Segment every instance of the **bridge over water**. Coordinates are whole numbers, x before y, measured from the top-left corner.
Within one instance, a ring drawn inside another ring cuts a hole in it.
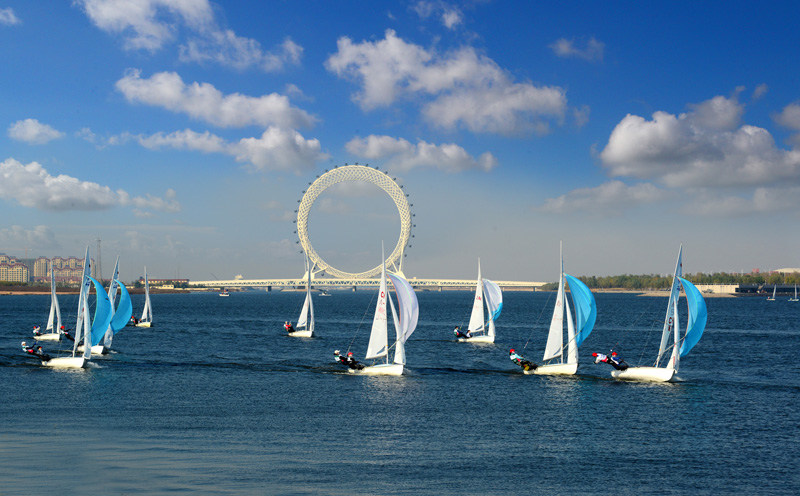
[[[191,281],[188,286],[214,288],[253,288],[270,290],[294,289],[305,288],[306,278],[295,278],[293,279],[246,279],[199,281]],[[440,279],[426,279],[412,278],[408,280],[415,289],[436,291],[449,290],[471,290],[475,288],[476,280]],[[356,290],[360,288],[375,288],[379,286],[381,279],[338,279],[318,278],[311,281],[312,288],[319,289],[345,289]],[[508,281],[498,281],[492,280],[504,290],[534,291],[545,284],[544,282]]]

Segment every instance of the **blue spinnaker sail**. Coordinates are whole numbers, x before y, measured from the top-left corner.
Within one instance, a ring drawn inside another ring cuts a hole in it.
[[[398,341],[404,343],[416,328],[419,312],[418,300],[412,286],[402,277],[391,274],[387,274],[393,285],[397,295],[400,314],[400,324],[402,327],[402,333],[398,333]]]
[[[685,279],[681,278],[680,279],[686,294],[688,310],[688,317],[687,330],[682,344],[680,350],[680,356],[683,357],[699,342],[705,328],[707,321],[707,310],[706,305],[701,293],[692,283]]]
[[[112,316],[112,310],[110,300],[103,287],[96,279],[89,277],[95,287],[96,295],[96,305],[94,317],[90,332],[91,336],[91,346],[98,345],[103,338],[110,324]]]
[[[580,280],[570,275],[565,274],[570,289],[575,310],[576,320],[576,344],[578,348],[591,332],[595,323],[597,311],[595,299],[590,289]]]
[[[492,315],[491,318],[494,322],[498,319],[501,313],[503,304],[502,292],[499,286],[495,283],[487,279],[483,279],[484,290],[484,294],[487,306]]]
[[[132,315],[132,304],[130,296],[124,284],[118,280],[116,281],[121,291],[119,304],[111,320],[111,328],[115,334],[116,333],[127,325]]]

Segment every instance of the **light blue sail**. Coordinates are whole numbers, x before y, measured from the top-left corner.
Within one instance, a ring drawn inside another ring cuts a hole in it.
[[[120,300],[117,308],[113,315],[111,322],[111,328],[115,334],[116,333],[127,325],[133,312],[131,298],[124,284],[117,280],[116,282],[120,289]]]
[[[483,279],[484,290],[484,294],[487,306],[492,315],[491,316],[491,320],[496,321],[499,317],[501,313],[503,305],[502,291],[498,285],[492,281],[487,279]]]
[[[89,277],[95,287],[96,295],[96,305],[94,317],[90,333],[91,335],[91,346],[98,345],[103,338],[109,326],[113,314],[110,300],[103,287],[96,279]]]
[[[414,331],[418,321],[419,311],[419,307],[417,298],[413,288],[409,282],[403,278],[399,276],[391,274],[387,274],[393,285],[397,296],[400,314],[399,322],[401,327],[397,337],[399,342],[405,343],[408,338]]]
[[[575,310],[576,320],[576,344],[578,348],[591,332],[595,323],[597,314],[595,298],[589,288],[580,280],[570,275],[564,274],[569,285]]]
[[[707,321],[707,310],[706,305],[701,293],[692,283],[685,279],[681,278],[680,279],[686,294],[688,310],[688,317],[687,330],[682,344],[680,350],[680,356],[683,357],[699,342],[705,328]]]

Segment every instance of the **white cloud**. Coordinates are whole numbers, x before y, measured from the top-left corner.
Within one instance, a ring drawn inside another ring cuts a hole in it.
[[[125,48],[133,50],[142,49],[152,51],[157,50],[176,36],[179,21],[191,29],[203,31],[213,25],[213,10],[208,0],[75,0],[75,3],[83,8],[86,14],[95,25],[103,31],[123,35],[125,39]]]
[[[549,46],[557,56],[566,58],[570,57],[579,58],[589,61],[602,61],[604,54],[605,44],[592,37],[586,44],[584,48],[577,47],[574,41],[562,38],[553,43]]]
[[[232,30],[221,28],[214,17],[214,9],[208,0],[75,0],[94,24],[103,31],[123,36],[125,49],[156,51],[185,33],[188,37],[179,49],[179,57],[183,62],[211,62],[240,69],[258,67],[269,72],[283,69],[288,64],[298,64],[303,51],[301,47],[288,38],[273,51],[264,51],[257,40],[237,36]]]
[[[768,92],[768,85],[764,83],[762,83],[757,86],[753,92],[752,97],[750,97],[754,100],[760,99],[762,97]]]
[[[365,138],[355,138],[346,144],[346,149],[352,154],[371,160],[382,160],[386,168],[400,172],[404,172],[416,167],[432,167],[451,172],[455,172],[477,168],[488,171],[497,166],[497,159],[488,151],[476,159],[471,156],[460,146],[453,144],[436,145],[420,140],[415,145],[404,139],[387,136],[371,135]]]
[[[547,199],[539,210],[546,212],[562,214],[577,211],[591,212],[597,214],[609,214],[616,215],[627,209],[641,205],[660,202],[669,197],[672,193],[658,188],[651,184],[645,183],[629,186],[618,180],[613,180],[596,187],[577,189],[556,198]]]
[[[25,165],[12,158],[0,162],[0,199],[13,200],[22,206],[45,211],[61,211],[78,210],[89,211],[110,209],[119,206],[132,205],[169,212],[180,210],[179,204],[174,198],[174,191],[168,190],[166,199],[161,199],[150,195],[132,198],[123,190],[112,191],[111,188],[65,175],[53,176],[36,161]]]
[[[147,79],[141,79],[139,70],[128,70],[125,76],[116,83],[116,87],[130,103],[140,103],[161,107],[174,112],[179,112],[221,127],[240,127],[252,125],[266,126],[273,125],[288,127],[311,127],[316,119],[304,111],[292,106],[287,97],[274,93],[258,97],[250,97],[237,93],[224,95],[212,85],[205,83],[193,83],[187,86],[176,72],[160,72]]]
[[[182,131],[178,131],[168,134],[158,133],[148,136],[141,136],[137,137],[138,142],[144,147],[153,150],[165,147],[181,150],[185,150],[200,151],[206,153],[216,153],[225,152],[228,145],[223,139],[208,132],[200,133],[187,129]]]
[[[451,30],[463,22],[463,14],[459,8],[444,1],[430,1],[422,0],[413,4],[411,8],[420,18],[425,19],[435,16],[440,20],[445,27]]]
[[[0,229],[0,246],[7,250],[15,248],[21,248],[34,246],[39,250],[54,249],[60,247],[59,241],[58,243],[53,232],[49,227],[42,225],[37,226],[31,230],[27,230],[20,226],[15,225],[8,228]]]
[[[17,17],[14,12],[12,8],[0,8],[0,25],[13,25],[18,24],[21,22]]]
[[[540,131],[547,130],[547,118],[562,119],[566,108],[565,90],[557,87],[541,87],[528,83],[514,83],[506,72],[492,60],[479,54],[472,47],[466,47],[443,57],[398,38],[393,30],[386,30],[385,39],[373,42],[354,43],[345,36],[337,41],[338,51],[325,62],[326,68],[337,75],[355,80],[361,85],[361,90],[352,97],[365,110],[388,106],[404,96],[427,96],[434,99],[423,107],[423,114],[435,125],[447,128],[462,125],[475,132],[512,133],[533,129]]]
[[[711,100],[690,107],[694,110],[677,116],[661,111],[655,112],[651,121],[635,115],[628,115],[615,127],[604,150],[600,154],[603,164],[612,176],[623,176],[656,180],[670,187],[706,187],[765,186],[788,181],[796,184],[800,178],[800,152],[777,149],[771,134],[763,128],[746,125],[736,128],[742,113],[741,105],[733,98],[716,97]]]
[[[26,142],[30,144],[45,144],[53,140],[63,137],[64,133],[60,132],[48,125],[40,123],[37,119],[26,119],[17,122],[11,125],[8,130],[8,136],[14,140]]]
[[[800,103],[793,103],[786,106],[780,113],[773,116],[774,120],[779,124],[795,131],[800,131]]]
[[[305,139],[301,134],[294,130],[271,126],[264,132],[260,138],[245,138],[234,144],[230,145],[229,152],[235,156],[237,161],[252,164],[257,170],[312,170],[316,161],[328,159],[328,154],[321,152],[320,142],[316,139]]]

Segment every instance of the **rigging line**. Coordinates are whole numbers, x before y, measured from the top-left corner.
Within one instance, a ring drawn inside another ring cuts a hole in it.
[[[524,346],[523,345],[523,350],[525,350],[530,342],[532,338],[534,332],[536,328],[539,324],[541,320],[545,310],[547,308],[553,292],[549,292],[547,299],[545,303],[542,307],[542,309],[530,332],[526,342]]]
[[[374,294],[374,298],[371,298],[369,304],[368,304],[359,324],[357,327],[355,332],[347,348],[346,353],[350,351],[355,340],[360,330],[364,323],[364,321],[370,310],[373,306],[372,303],[376,301],[380,289]]]

